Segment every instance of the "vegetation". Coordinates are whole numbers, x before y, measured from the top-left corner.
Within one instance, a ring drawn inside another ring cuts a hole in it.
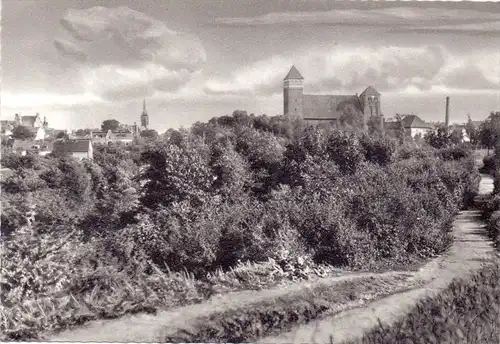
[[[378,278],[370,277],[360,278],[350,281],[346,281],[333,285],[319,285],[314,288],[292,293],[285,296],[253,303],[249,306],[211,314],[197,319],[191,324],[185,324],[186,328],[166,336],[162,341],[167,342],[246,342],[265,336],[276,334],[298,324],[303,324],[336,312],[340,309],[350,308],[362,302],[398,291],[402,291],[401,282],[407,279],[406,275]]]
[[[156,130],[152,129],[149,129],[141,131],[140,136],[145,138],[152,139],[157,139],[159,134],[158,133]]]
[[[29,127],[23,126],[20,125],[15,128],[12,133],[12,137],[15,139],[23,140],[27,140],[34,139],[36,135],[36,133],[31,131]]]
[[[120,124],[119,121],[118,121],[114,119],[110,119],[102,122],[101,126],[101,130],[104,132],[106,132],[109,130],[113,131],[117,130]]]
[[[483,122],[479,128],[478,138],[482,145],[489,150],[494,148],[497,144],[499,140],[500,136],[500,112],[491,112],[490,116]]]
[[[406,317],[389,327],[385,327],[381,324],[376,328],[368,333],[360,340],[352,343],[388,344],[405,343],[455,343],[459,344],[480,343],[498,343],[500,336],[500,283],[500,264],[486,266],[470,278],[463,280],[456,280],[444,291],[435,297],[426,299],[418,304]]]
[[[188,130],[170,130],[163,136],[132,145],[114,144],[94,147],[94,160],[80,163],[70,157],[2,154],[2,166],[13,170],[14,174],[2,181],[2,276],[1,286],[3,303],[1,329],[5,339],[36,338],[40,333],[97,318],[118,316],[125,313],[199,301],[221,287],[228,289],[268,286],[286,279],[305,279],[313,274],[320,275],[330,267],[371,270],[404,265],[434,256],[447,248],[452,239],[450,232],[452,221],[458,210],[466,205],[477,191],[479,179],[469,147],[448,143],[445,148],[421,147],[407,143],[401,145],[378,132],[371,135],[340,131],[334,128],[309,126],[299,119],[248,115],[243,111],[235,111],[234,115],[215,118],[206,123],[196,123]],[[295,266],[294,273],[271,274],[277,266]]]
[[[500,276],[500,265],[497,263],[486,266],[470,278],[455,281],[444,291],[435,297],[427,299],[417,305],[408,316],[390,327],[379,326],[354,343],[412,343],[416,342],[431,343],[497,343],[500,339]],[[500,160],[500,151],[497,147],[494,155],[484,158],[485,170],[494,176],[494,193],[481,204],[483,216],[487,223],[487,232],[500,250],[500,175],[497,171]],[[498,113],[493,113],[485,125],[491,129]],[[492,141],[498,146],[495,137],[496,135],[492,129],[489,134]]]

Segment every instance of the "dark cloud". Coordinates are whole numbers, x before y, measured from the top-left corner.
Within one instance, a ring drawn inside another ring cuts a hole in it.
[[[484,74],[484,65],[488,63],[481,60],[482,54],[477,54],[477,58],[472,58],[460,68],[453,68],[454,64],[464,59],[454,55],[438,44],[418,47],[400,47],[358,48],[340,47],[333,49],[310,49],[307,54],[297,58],[297,66],[305,79],[304,93],[340,93],[353,94],[362,92],[369,84],[382,92],[402,91],[409,88],[428,91],[434,86],[466,90],[500,88]],[[290,64],[287,56],[276,57],[270,59],[259,61],[234,72],[227,79],[212,80],[206,84],[206,93],[221,94],[270,96],[282,93],[283,78],[286,74]],[[495,60],[494,55],[491,60]]]
[[[416,31],[421,30],[469,32],[474,31],[479,32],[484,31],[488,32],[492,31],[492,26],[498,28],[500,20],[500,13],[491,13],[470,9],[419,7],[389,7],[374,9],[337,9],[329,11],[274,12],[255,17],[228,17],[218,18],[209,25],[234,26],[287,25],[292,24],[311,25],[353,26],[390,28],[394,30],[409,30]]]
[[[460,89],[478,90],[495,89],[500,89],[500,84],[498,83],[495,84],[486,78],[481,70],[476,66],[472,64],[468,64],[463,66],[456,68],[450,72],[443,80],[443,84],[450,87]]]

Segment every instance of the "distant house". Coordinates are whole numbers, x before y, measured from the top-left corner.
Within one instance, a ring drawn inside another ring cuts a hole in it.
[[[22,116],[18,114],[15,115],[15,119],[14,121],[16,126],[24,126],[28,128],[34,135],[34,140],[43,140],[45,137],[45,130],[47,129],[48,125],[46,118],[42,119],[39,113],[35,114],[37,115]]]
[[[25,140],[13,139],[11,145],[12,152],[25,156],[28,152],[34,154],[45,155],[49,154],[52,150],[52,143],[41,140]]]
[[[42,127],[28,127],[29,130],[32,134],[34,138],[34,140],[44,140],[45,138],[45,129]]]
[[[90,135],[90,139],[91,139],[93,144],[107,144],[112,141],[112,131],[108,129],[107,133],[106,131],[92,131]]]
[[[462,140],[460,141],[465,142],[470,142],[470,139],[467,133],[465,124],[453,124],[450,126],[450,130],[453,134],[454,133],[461,135]]]
[[[128,144],[132,143],[135,137],[134,133],[130,130],[126,129],[128,130],[117,130],[112,132],[110,137],[112,141],[117,142],[122,142],[126,144]]]
[[[55,139],[61,134],[68,134],[67,130],[55,129],[46,129],[45,136],[46,139]]]
[[[89,160],[93,159],[93,150],[92,141],[89,139],[72,139],[68,140],[64,140],[56,141],[53,144],[53,152],[60,154],[69,154],[78,160],[89,159]]]
[[[405,115],[402,119],[401,123],[404,129],[405,134],[413,138],[418,135],[423,136],[427,133],[434,130],[434,126],[430,124],[425,122],[416,115]]]
[[[13,141],[12,146],[12,151],[15,153],[20,154],[24,156],[25,155],[29,152],[34,153],[38,153],[41,147],[41,142],[33,140],[21,140],[17,139]]]

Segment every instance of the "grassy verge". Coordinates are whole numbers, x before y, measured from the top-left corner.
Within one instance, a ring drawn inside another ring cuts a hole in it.
[[[383,327],[381,323],[377,328],[368,333],[360,340],[345,344],[353,344],[368,343],[372,344],[411,343],[461,343],[465,344],[482,343],[500,343],[500,264],[486,266],[469,279],[461,280],[456,280],[444,291],[435,297],[426,299],[417,305],[407,317],[390,327]]]
[[[297,325],[305,323],[350,308],[358,306],[364,302],[417,286],[418,282],[408,280],[408,275],[396,275],[398,276],[360,278],[331,285],[320,285],[312,289],[308,289],[271,300],[256,303],[242,309],[233,309],[200,318],[191,324],[186,324],[186,328],[180,329],[175,333],[167,334],[161,340],[169,342],[239,342],[251,340],[262,336],[273,335]]]

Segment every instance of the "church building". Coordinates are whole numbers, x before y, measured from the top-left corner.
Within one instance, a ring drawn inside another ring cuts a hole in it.
[[[144,98],[143,103],[143,109],[142,113],[140,117],[141,124],[139,128],[135,122],[134,124],[134,136],[140,136],[140,132],[142,131],[149,130],[149,116],[146,107],[146,101]]]
[[[304,88],[303,83],[304,79],[295,66],[292,66],[288,74],[284,79],[284,115],[294,116],[298,116],[311,123],[332,122],[340,126],[349,126],[361,128],[366,131],[370,116],[382,116],[381,107],[381,94],[370,85],[359,95],[326,95],[304,94]]]

